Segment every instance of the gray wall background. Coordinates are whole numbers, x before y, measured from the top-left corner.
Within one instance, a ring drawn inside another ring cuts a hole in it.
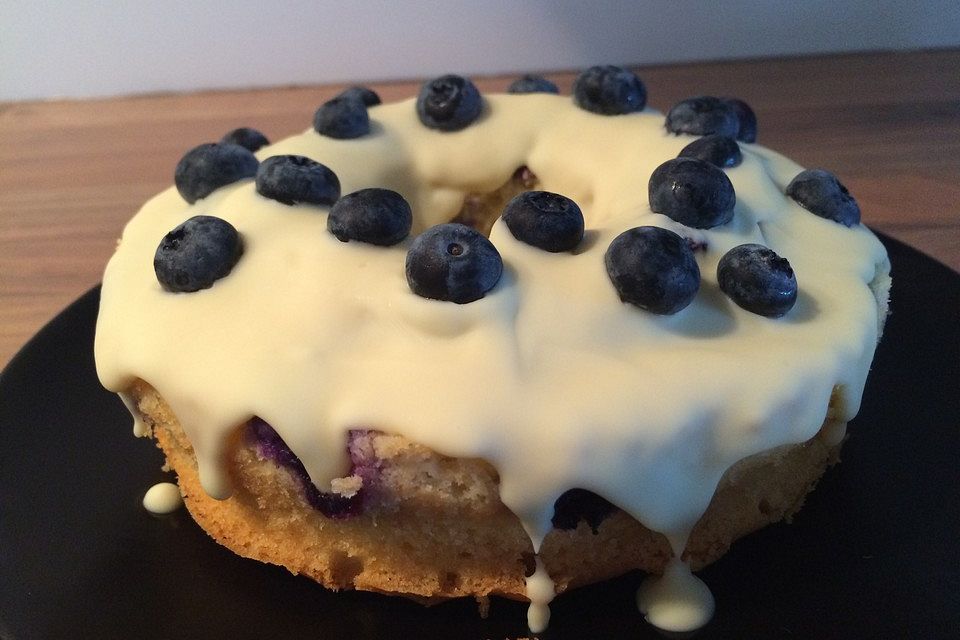
[[[879,0],[733,0],[713,2],[674,0],[576,2],[571,0],[404,2],[271,0],[131,2],[87,0],[0,0],[0,100],[102,96],[153,92],[417,78],[448,72],[479,75],[534,70],[576,69],[599,63],[643,64],[886,49],[909,49],[960,46],[960,0],[883,1]]]

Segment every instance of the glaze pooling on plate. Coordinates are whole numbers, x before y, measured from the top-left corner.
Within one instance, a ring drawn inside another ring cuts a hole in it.
[[[676,633],[685,633],[701,628],[712,618],[715,606],[713,596],[705,583],[691,573],[684,563],[674,557],[669,562],[661,576],[650,576],[645,579],[637,593],[637,606],[640,611],[651,624],[664,631]]]
[[[150,487],[145,494],[143,500],[143,505],[145,509],[151,513],[158,515],[170,514],[180,508],[183,504],[183,500],[177,485],[169,482],[161,482]]]
[[[487,459],[500,472],[502,501],[520,518],[536,549],[549,529],[553,503],[569,487],[585,488],[602,496],[672,541],[677,556],[726,469],[745,456],[810,439],[822,426],[833,389],[839,390],[832,418],[843,423],[856,414],[886,307],[870,287],[885,292],[889,268],[885,250],[862,224],[849,228],[811,214],[782,194],[801,167],[762,147],[742,143],[742,164],[725,171],[737,192],[733,220],[713,229],[693,230],[649,210],[646,183],[656,166],[677,155],[693,138],[666,133],[663,116],[650,110],[611,118],[578,109],[568,96],[486,95],[480,119],[456,133],[429,130],[419,122],[413,100],[370,108],[371,134],[357,140],[335,140],[310,130],[257,151],[259,160],[278,154],[305,155],[333,169],[346,193],[369,187],[395,189],[412,205],[413,227],[410,237],[391,248],[341,242],[326,231],[326,206],[288,206],[258,195],[250,179],[226,186],[189,206],[173,188],[153,198],[127,225],[117,252],[106,269],[95,348],[99,375],[105,387],[122,393],[139,377],[159,391],[177,415],[194,447],[204,488],[211,496],[226,497],[231,489],[220,463],[229,433],[255,415],[274,427],[322,491],[349,468],[343,445],[349,429],[368,428],[400,434],[449,456]],[[539,188],[571,197],[583,210],[586,238],[572,254],[551,254],[517,240],[499,219],[489,237],[503,258],[501,281],[481,299],[461,306],[413,295],[403,275],[406,252],[417,233],[455,218],[467,194],[494,191],[525,165],[539,178]],[[694,242],[703,282],[691,304],[673,316],[657,316],[621,302],[604,269],[603,253],[617,234],[641,225],[662,226]],[[218,216],[234,225],[244,240],[244,254],[231,273],[207,290],[179,296],[162,290],[153,272],[152,257],[164,233],[197,214]],[[795,307],[783,319],[773,320],[740,309],[720,292],[716,279],[717,262],[729,249],[748,242],[762,243],[790,261],[801,289]]]

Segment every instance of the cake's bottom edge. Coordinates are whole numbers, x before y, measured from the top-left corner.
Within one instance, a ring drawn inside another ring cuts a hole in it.
[[[166,457],[168,467],[177,474],[180,491],[193,518],[212,538],[239,555],[288,568],[292,573],[304,575],[331,589],[357,589],[405,596],[427,603],[471,595],[481,601],[492,595],[526,601],[525,577],[533,571],[533,547],[518,518],[499,501],[497,470],[482,460],[448,458],[398,436],[370,432],[363,443],[378,459],[379,481],[370,506],[360,514],[341,519],[326,517],[307,502],[299,479],[286,468],[262,456],[239,429],[231,442],[227,463],[235,492],[226,500],[214,500],[202,489],[192,446],[172,411],[157,391],[140,380],[128,392],[135,408]],[[709,506],[690,536],[683,558],[696,571],[721,557],[734,541],[768,524],[791,518],[827,468],[838,460],[846,424],[827,420],[817,435],[805,442],[782,447],[741,460],[725,473]],[[637,569],[658,574],[673,555],[667,539],[616,509],[598,523],[580,520],[573,529],[553,529],[544,540],[540,556],[558,591],[597,582]]]

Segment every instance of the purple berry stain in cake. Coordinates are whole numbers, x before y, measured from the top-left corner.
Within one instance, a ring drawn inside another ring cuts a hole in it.
[[[249,424],[249,432],[255,442],[257,454],[263,459],[267,459],[291,471],[300,481],[305,497],[309,504],[328,518],[343,519],[358,515],[362,512],[364,505],[364,498],[378,478],[380,470],[379,462],[369,446],[362,446],[361,442],[369,442],[370,430],[349,430],[347,448],[351,463],[349,476],[357,476],[362,479],[361,488],[349,497],[337,493],[320,491],[311,480],[302,462],[291,450],[272,426],[259,418],[253,418]]]

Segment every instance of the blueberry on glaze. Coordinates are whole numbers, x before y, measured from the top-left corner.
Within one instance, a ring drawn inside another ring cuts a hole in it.
[[[249,423],[249,435],[256,447],[258,455],[262,458],[267,459],[288,470],[298,479],[307,502],[325,516],[332,519],[344,519],[358,514],[362,511],[364,492],[363,488],[349,497],[330,492],[321,492],[311,480],[302,462],[289,448],[273,427],[261,419],[253,418]]]
[[[573,83],[573,94],[575,103],[580,107],[591,112],[604,115],[621,115],[641,111],[646,106],[646,90],[642,81],[632,72],[617,66],[607,65],[592,67],[581,73]]]
[[[804,170],[794,178],[787,187],[786,194],[803,207],[816,215],[850,227],[860,223],[860,209],[855,199],[833,173],[820,169]]]
[[[343,242],[355,240],[381,246],[389,246],[398,243],[408,235],[412,225],[412,211],[407,201],[398,192],[380,188],[367,188],[345,195],[332,206],[327,221],[327,230]]]
[[[739,146],[734,139],[723,135],[712,134],[698,139],[685,146],[679,153],[677,157],[688,157],[702,160],[720,168],[732,168],[742,163],[742,154]]]
[[[269,141],[263,133],[258,130],[247,127],[240,127],[225,134],[220,141],[221,144],[237,144],[247,149],[252,152],[255,152],[261,148],[269,144]]]
[[[749,105],[740,99],[734,98],[722,98],[721,100],[733,109],[737,117],[739,125],[737,140],[744,142],[751,143],[756,142],[757,134],[757,119],[755,113]]]
[[[598,533],[598,528],[602,521],[617,511],[617,507],[597,494],[584,489],[574,488],[563,493],[554,503],[554,514],[551,520],[552,525],[555,529],[566,530],[576,529],[580,521],[585,521],[589,526],[594,534]]]
[[[540,76],[527,74],[512,82],[508,87],[507,92],[513,94],[544,93],[558,94],[559,90],[556,84]]]
[[[416,110],[421,123],[430,128],[446,132],[461,130],[477,120],[482,112],[483,102],[478,89],[468,78],[453,74],[442,76],[426,82],[421,88],[416,103]]]
[[[755,314],[776,318],[783,316],[794,306],[798,293],[797,280],[788,260],[781,257],[772,250],[759,244],[744,244],[733,248],[722,257],[718,265],[717,274],[720,289],[740,307]]]
[[[228,222],[217,217],[200,215],[190,218],[165,235],[159,244],[154,257],[154,268],[157,279],[165,290],[173,292],[193,292],[211,287],[215,281],[228,275],[243,253],[242,241],[236,229]]]
[[[382,102],[380,96],[374,91],[364,86],[352,86],[341,92],[337,97],[358,100],[368,107],[379,105]]]
[[[480,299],[497,284],[502,273],[503,264],[500,254],[491,242],[475,229],[459,223],[446,223],[429,228],[413,241],[406,257],[406,277],[411,290],[422,297],[464,304]]]
[[[671,315],[688,306],[695,296],[700,285],[700,272],[692,250],[686,240],[674,232],[656,226],[646,226],[629,229],[617,236],[610,244],[605,255],[605,264],[608,275],[618,293],[621,300],[656,314]]]
[[[737,113],[731,105],[721,99],[710,96],[700,96],[681,101],[672,107],[666,118],[666,127],[668,131],[677,134],[707,135],[714,134],[724,135],[733,138],[737,138],[739,130],[739,121]]]
[[[651,175],[648,185],[649,202],[651,209],[689,227],[707,229],[725,224],[732,219],[736,198],[732,183],[723,171],[710,163],[694,158],[680,157],[661,164]]]
[[[550,252],[572,251],[584,237],[584,218],[578,205],[571,199],[559,194],[545,191],[528,191],[515,196],[506,206],[501,217],[514,236],[520,241]]]
[[[184,155],[177,165],[175,171],[175,184],[180,194],[188,203],[192,204],[222,187],[246,178],[253,178],[257,171],[258,163],[256,158],[248,149],[236,144],[205,143],[193,148]]]
[[[332,205],[340,198],[340,182],[335,173],[326,166],[307,157],[295,155],[281,155],[268,157],[261,164],[256,174],[256,189],[259,194],[287,205],[302,203],[321,205]]]
[[[321,135],[337,139],[354,139],[367,135],[370,131],[369,117],[366,106],[362,100],[354,97],[348,97],[338,96],[328,101],[319,107],[315,113],[313,121],[314,130]]]

